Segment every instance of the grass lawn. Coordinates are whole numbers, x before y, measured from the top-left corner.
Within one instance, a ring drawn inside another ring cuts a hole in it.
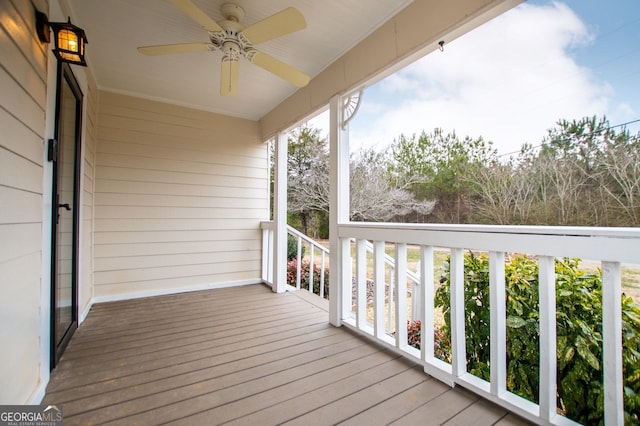
[[[632,297],[636,303],[640,304],[640,266],[623,266],[622,271],[622,289],[624,293]],[[449,255],[449,251],[445,249],[440,250],[436,249],[434,252],[434,285],[438,285],[440,277],[444,276],[444,267]],[[409,245],[407,248],[407,265],[410,270],[417,271],[418,266],[420,259],[420,250],[418,246]],[[582,262],[581,265],[583,270],[588,273],[598,273],[599,263]],[[367,253],[367,275],[369,279],[373,279],[373,257],[371,253]],[[387,244],[385,247],[385,253],[393,258],[395,255],[395,244]],[[352,243],[351,252],[352,259],[355,259],[355,245]],[[329,240],[319,240],[321,244],[328,248],[329,244]],[[305,259],[309,261],[309,251],[307,247],[305,251]],[[316,254],[316,262],[319,262],[318,254]],[[328,259],[326,259],[327,264],[328,266]]]

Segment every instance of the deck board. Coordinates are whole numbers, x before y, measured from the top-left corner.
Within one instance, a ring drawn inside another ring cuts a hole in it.
[[[451,388],[428,376],[415,364],[343,328],[329,326],[326,305],[292,293],[274,294],[265,286],[255,285],[99,304],[95,305],[72,339],[58,366],[52,373],[44,404],[63,404],[66,425],[89,424],[203,424],[265,425],[274,424],[311,425],[444,424],[457,425],[524,424],[519,418],[461,388]]]

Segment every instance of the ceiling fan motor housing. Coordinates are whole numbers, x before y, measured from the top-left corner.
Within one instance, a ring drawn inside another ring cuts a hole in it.
[[[244,53],[246,49],[251,49],[254,47],[251,43],[241,32],[243,28],[235,19],[238,15],[231,16],[225,15],[232,19],[219,22],[224,31],[209,32],[209,35],[211,43],[221,50],[233,60],[238,60],[240,55]],[[236,6],[231,4],[227,4],[222,7],[224,12],[224,6]],[[243,13],[245,12],[240,8]]]

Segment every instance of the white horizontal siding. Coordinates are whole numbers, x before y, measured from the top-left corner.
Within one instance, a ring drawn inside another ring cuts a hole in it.
[[[100,94],[95,168],[94,239],[95,297],[116,297],[192,287],[258,280],[261,266],[260,221],[267,217],[268,187],[267,147],[260,138],[258,123],[106,92]]]
[[[210,187],[215,187],[222,186],[230,188],[255,188],[264,190],[264,183],[262,178],[251,178],[240,176],[229,176],[217,175],[215,180],[212,180],[210,175],[202,173],[171,171],[157,169],[140,169],[133,167],[122,167],[121,165],[110,167],[101,167],[96,166],[96,185],[100,185],[104,179],[118,180],[128,182],[142,182],[158,184],[163,183],[173,184],[192,185],[196,186],[201,185],[203,181],[212,181]],[[123,172],[128,176],[126,180],[121,179]],[[102,188],[106,191],[111,191],[111,188]]]
[[[191,196],[200,198],[203,197],[215,199],[224,197],[229,198],[257,199],[264,200],[264,187],[261,180],[240,180],[247,184],[251,183],[255,183],[260,186],[256,188],[244,186],[240,187],[243,191],[239,192],[237,187],[226,186],[204,185],[181,183],[164,183],[160,186],[155,182],[123,181],[103,178],[98,183],[98,189],[107,194],[107,189],[118,196],[155,196],[162,195],[168,197],[174,196],[186,198]],[[234,182],[238,185],[238,179]]]
[[[100,241],[101,245],[95,247],[96,252],[104,244],[123,244],[150,243],[197,242],[208,241],[216,245],[228,241],[235,241],[244,240],[253,241],[255,238],[255,230],[251,229],[241,230],[229,229],[217,230],[201,230],[189,231],[185,230],[173,231],[116,231],[102,232],[98,230],[95,232],[96,240]]]
[[[23,157],[18,153],[8,151],[4,151],[2,156],[0,156],[0,180],[4,186],[15,188],[19,190],[34,193],[42,193],[42,164],[34,162]]]
[[[223,252],[248,251],[256,249],[253,240],[241,240],[237,239],[232,241],[227,241],[223,244],[211,244],[210,241],[195,241],[179,242],[167,241],[152,243],[104,244],[96,248],[95,253],[96,257],[101,258],[107,258],[123,256],[144,256],[194,254],[203,253],[213,254]]]
[[[3,148],[9,152],[18,153],[24,158],[35,163],[42,161],[42,143],[41,136],[35,133],[9,113],[6,109],[0,108],[0,129],[2,129],[2,134]]]
[[[214,205],[198,207],[186,207],[160,205],[158,209],[150,209],[151,206],[132,207],[124,204],[119,204],[112,206],[102,206],[99,210],[96,216],[96,220],[101,220],[105,217],[111,219],[156,219],[179,220],[187,219],[194,221],[202,219],[208,221],[211,219],[229,219],[230,211],[233,211],[234,219],[264,219],[264,215],[258,210],[248,207],[235,199],[210,200],[209,202]],[[244,224],[237,224],[237,222],[229,220],[226,225],[236,227],[244,226]],[[162,229],[163,224],[159,224],[157,229]],[[226,203],[225,204],[225,200],[230,200]]]
[[[42,244],[43,151],[46,95],[46,47],[37,41],[34,29],[33,3],[24,1],[0,1],[0,108],[0,310],[2,317],[0,324],[0,337],[3,349],[0,354],[0,404],[24,404],[29,402],[40,384],[40,316]]]

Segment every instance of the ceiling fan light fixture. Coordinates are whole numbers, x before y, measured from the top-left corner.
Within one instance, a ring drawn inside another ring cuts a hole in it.
[[[309,83],[310,77],[304,73],[266,53],[256,50],[253,46],[306,28],[306,22],[303,15],[293,7],[289,7],[248,26],[244,27],[240,22],[245,17],[245,11],[241,6],[230,3],[223,4],[221,8],[225,20],[217,22],[212,19],[190,0],[169,0],[181,11],[203,27],[209,34],[209,43],[200,42],[139,47],[138,52],[147,55],[159,55],[208,50],[221,50],[223,54],[221,69],[220,91],[222,96],[229,96],[237,93],[240,56],[244,56],[251,63],[299,87],[303,87]]]
[[[240,56],[241,52],[240,46],[234,41],[225,41],[222,46],[221,50],[223,51],[225,56],[234,61],[239,61]]]

